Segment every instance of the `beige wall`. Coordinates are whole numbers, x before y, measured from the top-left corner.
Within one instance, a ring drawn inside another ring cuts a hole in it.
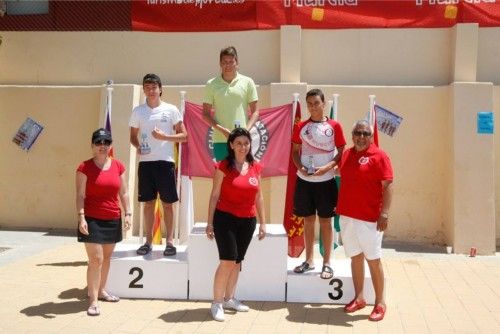
[[[500,245],[500,176],[500,128],[498,124],[499,117],[500,113],[500,86],[494,86],[493,89],[493,109],[495,116],[495,121],[497,122],[495,125],[494,145],[495,149],[494,154],[495,152],[495,204],[496,231],[495,235],[496,237],[496,245]]]
[[[479,254],[491,254],[495,252],[495,184],[494,173],[495,167],[494,136],[490,134],[479,134],[477,127],[477,113],[481,111],[491,111],[493,106],[493,87],[491,83],[466,83],[456,82],[451,87],[451,94],[453,109],[453,134],[452,138],[453,146],[452,158],[454,167],[453,172],[454,185],[453,200],[453,211],[454,245],[455,251],[462,253],[468,251],[472,247],[476,247]]]
[[[450,83],[451,40],[450,29],[349,29],[345,30],[302,30],[302,70],[301,81],[320,84],[361,85],[442,85]]]
[[[457,228],[457,216],[468,199],[456,193],[462,189],[455,172],[461,168],[454,155],[458,150],[454,142],[461,131],[473,129],[475,118],[467,116],[457,123],[456,115],[474,115],[475,107],[488,107],[499,112],[500,28],[479,28],[473,23],[450,28],[435,29],[302,30],[289,25],[278,31],[258,31],[214,33],[71,32],[1,32],[3,43],[0,47],[0,84],[19,84],[23,87],[0,86],[0,125],[4,139],[0,144],[4,152],[0,169],[0,192],[8,197],[0,203],[0,226],[38,226],[40,220],[48,227],[72,227],[74,216],[74,167],[89,154],[87,137],[103,120],[106,89],[98,85],[112,78],[115,82],[113,96],[113,130],[117,157],[129,165],[132,196],[135,200],[135,152],[128,144],[128,118],[133,107],[144,100],[138,85],[145,72],[156,72],[165,80],[164,99],[179,105],[179,90],[187,90],[187,100],[201,103],[204,81],[218,73],[218,49],[232,43],[239,49],[241,72],[251,75],[259,86],[260,108],[291,102],[293,92],[300,92],[303,98],[308,88],[321,87],[330,99],[332,93],[340,93],[339,116],[347,134],[353,121],[364,116],[368,108],[368,94],[375,94],[379,103],[405,118],[399,132],[393,139],[381,134],[381,146],[390,154],[395,170],[395,196],[388,239],[453,244],[464,238],[468,228]],[[9,141],[26,115],[32,116],[47,127],[31,152],[22,152]],[[264,185],[267,218],[270,222],[281,223],[283,212],[284,177],[267,180]],[[205,221],[210,185],[209,180],[195,179],[195,220]],[[460,80],[475,82],[490,81],[495,85],[489,98],[467,88],[457,96],[454,82]],[[494,193],[499,181],[494,177],[494,186],[485,196],[494,203],[485,215],[490,219],[500,213],[500,201]],[[483,173],[500,175],[497,140],[489,142],[493,164]],[[468,164],[464,176],[479,172],[475,164]],[[481,211],[481,201],[473,201],[471,212]],[[466,160],[480,157],[472,147]],[[72,135],[62,142],[54,133]],[[45,84],[63,84],[71,87],[46,87]],[[500,224],[496,224],[496,237],[500,238]],[[484,233],[495,226],[490,220]],[[59,204],[54,211],[54,200]]]
[[[117,83],[140,83],[143,75],[151,72],[159,74],[167,84],[203,84],[211,77],[215,76],[219,70],[219,51],[222,47],[233,44],[238,48],[241,73],[250,73],[257,83],[266,83],[279,81],[279,31],[273,31],[204,33],[156,33],[134,32],[1,32],[3,42],[0,48],[0,84],[30,84],[53,85],[104,84],[108,79],[112,79]]]
[[[2,154],[0,166],[0,193],[3,197],[0,201],[0,227],[75,228],[76,222],[74,193],[75,171],[80,162],[91,157],[90,144],[91,132],[96,129],[100,108],[100,87],[28,87],[2,86],[0,90],[0,150]],[[25,152],[12,143],[12,138],[21,124],[28,116],[42,124],[45,128],[29,152]]]
[[[500,84],[500,26],[495,28],[483,28],[479,29],[478,42],[477,81],[482,82],[492,82],[497,85]]]
[[[450,135],[446,130],[448,107],[448,87],[409,87],[408,88],[281,85],[280,90],[274,89],[271,94],[269,85],[260,87],[261,107],[270,106],[270,96],[280,104],[292,99],[291,91],[301,91],[303,100],[305,90],[315,87],[323,89],[328,98],[334,93],[340,94],[339,105],[339,120],[343,125],[350,146],[349,130],[354,121],[364,117],[368,108],[368,94],[376,94],[378,103],[400,114],[404,119],[403,125],[394,139],[381,135],[381,146],[390,154],[395,170],[395,200],[391,217],[394,223],[387,234],[387,238],[417,241],[444,242],[444,228],[446,213],[446,203],[442,200],[448,185],[441,180],[449,168],[447,161],[450,153],[444,145],[434,145],[439,137]],[[12,176],[9,165],[2,164],[2,179],[12,181],[3,183],[2,192],[9,193],[23,199],[22,203],[37,203],[41,194],[52,193],[48,202],[40,202],[38,210],[46,216],[44,224],[51,227],[71,227],[74,214],[73,189],[74,167],[89,154],[87,142],[90,134],[99,124],[99,114],[103,114],[103,102],[106,92],[106,88],[13,88],[5,87],[0,90],[3,94],[1,101],[11,122],[2,122],[4,135],[12,136],[19,124],[27,115],[31,115],[47,127],[32,151],[27,153],[21,151],[11,143],[9,138],[3,141],[6,160],[13,165],[24,165],[21,170],[33,179],[14,178],[19,169]],[[141,101],[141,91],[139,86],[129,85],[115,85],[113,91],[113,121],[112,125],[115,142],[115,156],[129,166],[131,181],[131,193],[135,203],[135,151],[128,146],[128,118],[132,107]],[[266,180],[264,187],[267,219],[273,223],[282,223],[285,185],[284,178]],[[211,180],[195,178],[194,183],[195,221],[204,221],[206,217],[208,198],[211,186]],[[3,200],[1,225],[16,226],[38,226],[31,219],[30,213],[22,209],[24,204],[17,210],[10,210],[13,205]],[[187,90],[186,100],[200,103],[202,96],[203,87],[167,86],[164,91],[165,100],[179,104],[179,90]],[[46,192],[28,192],[21,190],[34,183],[44,187],[59,186]],[[50,137],[51,132],[72,134],[73,140],[59,142],[58,137]],[[33,103],[24,106],[22,115],[16,108],[20,97]],[[57,148],[71,155],[71,160],[68,156],[50,155]],[[65,211],[53,210],[53,200],[57,201]],[[79,106],[68,115],[67,105]],[[433,157],[432,163],[420,164],[429,157]],[[42,160],[54,160],[54,164],[41,163]],[[421,135],[421,128],[426,128],[426,136]],[[303,118],[309,117],[304,107]],[[411,155],[407,154],[411,146]],[[64,121],[59,118],[64,115]]]
[[[280,30],[204,33],[91,32],[0,32],[4,41],[0,49],[0,84],[83,85],[103,83],[110,78],[117,83],[139,83],[144,73],[153,72],[160,74],[169,85],[196,85],[203,84],[218,72],[218,53],[221,47],[232,44],[239,49],[241,73],[250,74],[258,84],[264,85],[275,82],[306,82],[320,84],[361,85],[445,85],[453,82],[453,58],[455,54],[455,28],[427,29],[357,29],[335,30],[301,30],[293,27]],[[476,44],[478,81],[490,81],[500,84],[500,28],[481,28],[472,33]],[[470,36],[458,36],[469,45]],[[291,66],[294,73],[290,74]]]

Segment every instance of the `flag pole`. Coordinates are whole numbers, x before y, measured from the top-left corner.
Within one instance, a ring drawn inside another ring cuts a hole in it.
[[[109,79],[111,80],[107,80],[106,85],[106,110],[104,118],[104,123],[103,127],[111,133],[112,132],[111,128],[112,128],[111,124],[112,116],[112,102],[113,84],[113,80]],[[108,156],[112,158],[114,157],[114,150],[112,146],[109,151]]]
[[[144,205],[141,201],[139,204],[139,212],[140,210],[139,219],[139,243],[142,244],[143,244],[144,234],[143,228],[144,212],[143,214],[144,209]]]
[[[335,250],[340,244],[339,238],[340,234],[340,229],[339,216],[336,212],[336,214],[333,220],[334,222],[334,227],[332,232],[334,233],[333,237],[334,243],[333,247],[332,254],[334,254]],[[334,95],[333,93],[333,103],[332,107],[333,111],[333,119],[338,122],[338,110],[339,94],[335,93]],[[340,187],[340,176],[336,175],[338,176],[335,176],[335,180],[338,188]]]
[[[338,104],[339,94],[333,94],[333,119],[337,121],[338,119]]]
[[[180,202],[181,194],[180,195],[181,187],[181,170],[182,158],[181,160],[182,152],[182,146],[179,142],[178,147],[178,162],[176,179],[176,189],[179,199],[176,206],[174,223],[174,239],[178,245],[180,241],[179,236],[179,228],[180,206],[182,203]],[[181,117],[184,118],[185,108],[185,101],[186,91],[180,91],[180,109]]]
[[[111,121],[112,115],[111,117],[112,103],[112,94],[114,89],[113,86],[113,80],[107,80],[106,85],[107,94],[106,107],[106,115],[104,127],[108,130],[110,130],[111,126]]]
[[[369,121],[371,126],[374,126],[374,110],[375,100],[376,96],[374,95],[369,95]]]
[[[301,94],[297,93],[293,93],[293,99],[292,116],[291,114],[292,120],[292,128],[293,128],[295,113],[297,109],[297,107],[299,96]]]
[[[375,107],[375,100],[376,96],[374,95],[369,95],[369,102],[370,106],[369,115],[369,122],[373,129],[373,142],[377,147],[379,146],[378,131],[376,114]]]

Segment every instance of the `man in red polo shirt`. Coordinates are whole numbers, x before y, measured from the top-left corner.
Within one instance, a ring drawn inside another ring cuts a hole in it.
[[[363,295],[364,275],[364,258],[367,260],[375,292],[375,306],[369,317],[369,320],[376,321],[382,320],[385,314],[386,308],[384,297],[384,275],[381,260],[381,247],[383,232],[387,227],[392,195],[393,170],[389,159],[385,152],[372,143],[373,135],[373,129],[367,121],[363,120],[355,123],[352,132],[352,138],[354,146],[343,153],[340,164],[340,171],[342,182],[340,189],[337,211],[340,216],[341,235],[346,255],[351,258],[351,266],[355,295],[354,299],[344,307],[344,312],[349,313],[354,312],[367,306]]]

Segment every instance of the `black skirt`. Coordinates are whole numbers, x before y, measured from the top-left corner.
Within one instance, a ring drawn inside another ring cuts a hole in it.
[[[77,228],[77,238],[78,242],[94,243],[103,244],[110,244],[120,242],[122,239],[122,222],[120,218],[113,220],[102,220],[87,216],[85,216],[88,226],[89,235],[84,235]]]

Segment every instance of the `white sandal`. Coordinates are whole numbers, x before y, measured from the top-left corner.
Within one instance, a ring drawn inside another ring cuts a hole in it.
[[[87,310],[87,315],[92,316],[96,316],[100,315],[100,309],[98,305],[91,305]]]

